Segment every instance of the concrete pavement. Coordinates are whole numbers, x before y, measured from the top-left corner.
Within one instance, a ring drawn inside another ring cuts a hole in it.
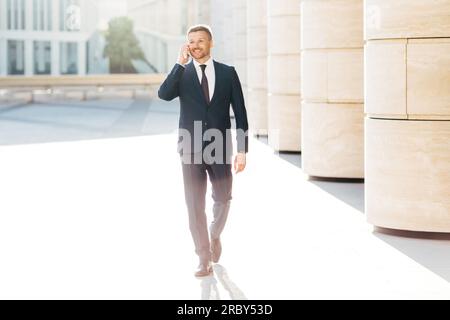
[[[383,299],[450,298],[450,241],[443,236],[426,239],[379,233],[366,223],[362,206],[363,182],[317,181],[304,175],[295,154],[282,158],[276,154],[262,141],[251,139],[247,170],[234,177],[233,201],[229,220],[223,235],[223,257],[213,276],[199,281],[192,276],[197,263],[189,230],[184,201],[180,163],[176,150],[176,103],[157,103],[138,106],[131,100],[127,105],[124,101],[105,103],[89,101],[79,105],[77,113],[71,105],[67,110],[60,110],[54,106],[40,106],[34,111],[25,106],[5,112],[0,111],[0,258],[0,299],[7,299],[279,299],[355,299],[378,298]],[[208,209],[213,205],[208,195]]]

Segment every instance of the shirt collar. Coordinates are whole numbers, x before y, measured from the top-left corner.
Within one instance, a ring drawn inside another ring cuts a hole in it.
[[[194,65],[196,68],[200,68],[200,65],[203,64],[207,65],[207,67],[212,65],[213,63],[213,59],[211,55],[210,58],[204,63],[200,63],[195,60],[196,59],[193,59]]]

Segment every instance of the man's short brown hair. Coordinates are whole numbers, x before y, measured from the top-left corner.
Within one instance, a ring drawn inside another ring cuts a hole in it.
[[[201,31],[203,31],[207,33],[209,37],[209,40],[212,40],[212,33],[211,29],[208,25],[200,24],[201,25],[196,25],[192,26],[188,29],[187,36],[191,33]]]

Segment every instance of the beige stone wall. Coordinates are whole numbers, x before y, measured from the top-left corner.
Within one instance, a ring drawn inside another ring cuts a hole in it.
[[[233,49],[234,43],[232,21],[232,4],[230,1],[216,0],[210,0],[211,20],[211,25],[214,35],[214,47],[212,51],[212,54],[215,60],[229,65],[233,65]]]
[[[449,37],[450,23],[449,13],[450,3],[448,0],[381,0],[365,0],[365,12],[366,16],[365,33],[365,40],[371,40],[375,39],[422,38]]]
[[[366,46],[366,78],[367,89],[366,114],[371,117],[393,119],[421,119],[450,120],[450,38],[441,38],[437,39],[409,39],[387,40],[370,40]]]
[[[210,12],[211,0],[187,0],[187,25],[189,26],[197,24],[205,24],[210,25],[211,21]]]
[[[247,67],[248,95],[247,106],[250,130],[254,134],[267,135],[268,121],[267,98],[267,2],[260,0],[247,0]]]
[[[365,193],[367,218],[369,222],[377,226],[398,229],[422,231],[450,232],[450,121],[429,121],[381,120],[367,117],[365,121],[366,131],[366,186]]]
[[[377,226],[408,230],[450,232],[450,72],[450,1],[446,0],[429,1],[425,0],[367,0],[365,4],[366,71],[365,75],[366,89],[366,132],[365,136],[366,150],[366,212],[369,222]]]
[[[302,0],[301,13],[301,83],[302,105],[302,169],[309,175],[327,177],[352,178],[364,178],[364,146],[363,121],[364,115],[363,60],[363,0]]]
[[[247,101],[247,92],[248,88],[247,79],[247,2],[242,0],[232,0],[232,18],[233,40],[232,44],[233,54],[233,63],[240,79],[242,85],[245,101]]]
[[[300,0],[267,0],[267,6],[268,22],[267,26],[268,40],[267,38],[268,52],[268,140],[271,147],[278,151],[300,151],[301,147],[301,111],[300,88]]]

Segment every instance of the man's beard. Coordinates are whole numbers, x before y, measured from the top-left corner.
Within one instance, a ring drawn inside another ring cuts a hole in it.
[[[193,54],[195,58],[200,59],[205,57],[209,54],[206,51],[202,50],[200,51],[195,52],[194,50],[194,54]]]

